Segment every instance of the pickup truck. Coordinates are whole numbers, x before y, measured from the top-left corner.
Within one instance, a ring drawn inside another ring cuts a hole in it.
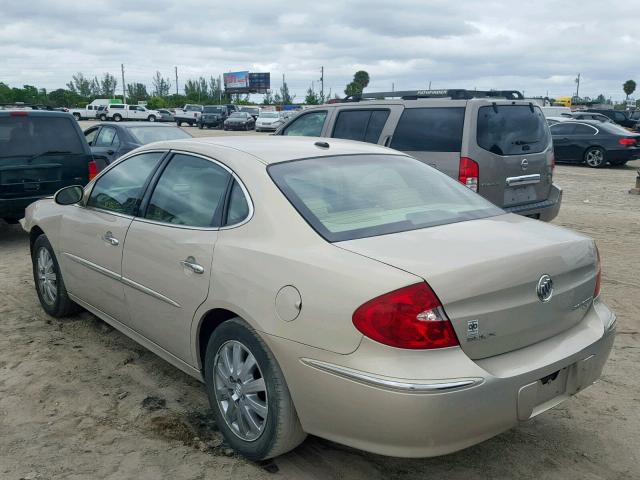
[[[73,115],[75,119],[79,121],[85,119],[89,119],[96,118],[96,114],[100,105],[90,105],[85,106],[84,108],[73,108],[69,109],[69,113]]]
[[[196,125],[202,113],[203,107],[202,105],[192,104],[187,104],[181,109],[176,109],[174,116],[177,125],[180,126],[184,123],[186,123],[192,126]]]
[[[146,120],[150,122],[160,121],[161,115],[157,110],[150,110],[142,106],[137,105],[117,104],[109,104],[105,112],[106,119],[118,122],[124,120]]]

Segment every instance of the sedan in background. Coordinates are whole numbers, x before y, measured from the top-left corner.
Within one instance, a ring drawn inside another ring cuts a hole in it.
[[[255,128],[256,121],[252,115],[246,112],[234,112],[223,122],[223,130],[251,130]]]
[[[613,123],[603,123],[599,121],[575,121],[571,120],[557,123],[550,126],[554,148],[556,162],[583,163],[590,167],[596,168],[603,167],[608,163],[613,166],[626,164],[628,161],[640,158],[640,135],[635,134],[624,128]]]
[[[569,117],[570,119],[579,120],[591,120],[598,121],[604,123],[611,123],[616,124],[613,120],[605,115],[599,113],[591,112],[585,112],[577,111],[572,113]]]
[[[281,113],[278,112],[262,111],[256,121],[256,125],[255,127],[257,132],[264,131],[274,131],[280,126],[284,123],[284,119]]]
[[[178,126],[155,123],[127,122],[120,122],[116,124],[110,123],[100,123],[84,131],[85,138],[91,150],[98,171],[100,171],[119,157],[142,145],[158,141],[186,139],[193,137]]]
[[[160,119],[159,117],[158,121],[163,122],[174,122],[175,120],[173,114],[170,110],[166,109],[159,109],[157,111],[160,115]]]
[[[362,142],[308,137],[232,136],[157,143],[138,149],[107,168],[85,188],[72,185],[28,207],[23,227],[30,234],[34,285],[43,310],[56,318],[72,314],[82,306],[180,369],[204,382],[216,425],[229,445],[251,460],[263,460],[292,450],[309,434],[379,454],[409,457],[439,456],[471,446],[537,416],[593,384],[599,378],[614,343],[616,316],[600,299],[601,270],[598,249],[591,238],[551,224],[505,212],[449,176],[404,153]],[[570,408],[606,409],[585,396]],[[566,441],[567,436],[555,429],[549,442]],[[563,428],[570,428],[570,419],[563,419]]]

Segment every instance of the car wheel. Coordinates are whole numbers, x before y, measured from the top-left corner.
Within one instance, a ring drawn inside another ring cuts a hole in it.
[[[156,121],[156,117],[154,115],[150,115],[147,120],[150,122],[154,122]]]
[[[178,121],[176,122],[178,127],[180,127],[182,125],[182,121]]]
[[[101,115],[100,118],[101,121],[106,121],[107,118],[106,115]]]
[[[82,120],[81,119],[81,115],[78,113],[73,113],[74,118],[78,121]]]
[[[203,124],[199,123],[201,124],[198,124],[198,128],[202,130],[203,128]]]
[[[116,113],[113,117],[113,120],[116,122],[120,122],[122,119],[121,115],[117,114]]]
[[[584,160],[586,164],[590,167],[595,168],[600,168],[606,165],[606,155],[605,150],[600,147],[590,147],[585,151],[584,156]]]
[[[33,275],[37,293],[41,306],[49,315],[57,318],[67,316],[80,311],[80,307],[69,299],[55,254],[46,235],[42,234],[35,240],[32,250],[32,257]]]
[[[299,445],[307,437],[301,426],[283,374],[273,354],[254,329],[237,317],[221,324],[212,334],[207,345],[204,368],[206,388],[217,425],[229,445],[235,450],[249,459],[255,461],[267,459],[283,454]]]

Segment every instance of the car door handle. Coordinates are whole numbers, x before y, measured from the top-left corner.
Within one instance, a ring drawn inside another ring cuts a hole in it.
[[[203,274],[205,270],[205,269],[202,265],[198,264],[193,256],[190,256],[186,258],[186,259],[179,262],[183,267],[188,268],[197,274]]]
[[[113,237],[112,232],[108,231],[101,237],[104,242],[111,244],[109,245],[115,246],[119,245],[119,241],[117,238]]]

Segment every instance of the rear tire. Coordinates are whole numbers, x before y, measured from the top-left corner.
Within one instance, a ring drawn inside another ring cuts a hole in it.
[[[198,128],[202,130],[204,127],[202,123],[201,122],[198,126]]]
[[[81,115],[78,113],[73,113],[74,118],[78,121],[82,120],[81,119]]]
[[[122,119],[121,115],[120,114],[116,114],[113,116],[113,120],[116,122],[120,122]]]
[[[584,156],[584,161],[589,167],[594,168],[601,168],[605,166],[607,162],[606,159],[606,154],[605,150],[600,147],[590,147],[585,151]]]
[[[217,426],[230,446],[248,459],[255,461],[271,458],[285,453],[299,445],[307,437],[301,426],[283,374],[272,352],[252,327],[236,316],[215,329],[209,340],[205,356],[204,368],[206,388]],[[249,383],[257,387],[246,394],[244,390]],[[236,361],[236,348],[239,353]]]
[[[101,115],[100,118],[101,121],[106,121],[107,119],[106,115]]]
[[[32,250],[32,258],[33,276],[37,294],[41,305],[45,312],[51,316],[56,318],[68,316],[78,312],[82,309],[69,298],[55,254],[46,235],[42,234],[35,240]]]
[[[181,127],[182,123],[183,122],[179,120],[176,122],[178,127]]]

